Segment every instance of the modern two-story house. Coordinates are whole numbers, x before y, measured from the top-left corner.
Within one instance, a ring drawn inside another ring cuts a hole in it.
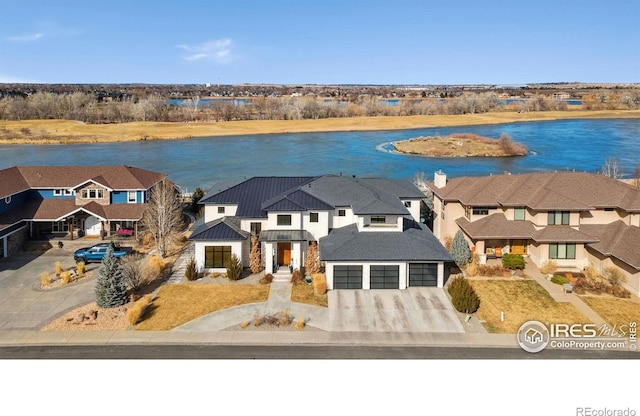
[[[361,178],[326,175],[317,177],[256,177],[238,182],[222,182],[214,186],[199,202],[204,205],[202,224],[195,229],[190,238],[195,242],[195,256],[199,269],[207,271],[224,271],[233,252],[248,268],[251,235],[259,236],[264,269],[273,273],[283,266],[297,269],[303,267],[309,243],[319,243],[320,261],[324,263],[329,289],[368,289],[387,288],[404,289],[410,286],[443,286],[448,276],[449,254],[433,235],[420,221],[420,208],[425,195],[410,182],[376,178]]]
[[[137,234],[137,224],[143,214],[149,190],[157,183],[166,179],[166,175],[133,167],[122,166],[18,166],[0,170],[0,257],[7,256],[18,250],[26,238],[46,238],[53,235],[67,235],[72,239],[83,235],[103,238],[112,234],[131,236]]]
[[[538,267],[551,258],[562,268],[579,270],[591,263],[600,270],[610,266],[618,267],[629,278],[625,286],[637,295],[640,287],[640,189],[611,178],[598,174],[571,172],[539,173],[456,178],[449,180],[443,172],[436,172],[433,182],[427,185],[433,191],[434,235],[441,241],[454,236],[459,229],[463,232],[473,250],[482,257],[497,257],[506,252],[528,256]]]

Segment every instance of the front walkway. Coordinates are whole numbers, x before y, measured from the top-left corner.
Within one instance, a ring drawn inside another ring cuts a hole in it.
[[[566,294],[562,285],[555,284],[548,280],[545,276],[541,274],[537,267],[527,262],[525,270],[526,274],[532,278],[544,288],[556,302],[560,302],[571,303],[593,323],[600,326],[606,323],[604,319],[594,311],[577,295],[573,293]]]

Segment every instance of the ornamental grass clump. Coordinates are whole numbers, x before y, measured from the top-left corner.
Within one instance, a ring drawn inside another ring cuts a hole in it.
[[[151,294],[148,294],[143,297],[137,301],[128,309],[127,314],[127,320],[130,325],[134,325],[142,321],[151,308],[153,297]]]

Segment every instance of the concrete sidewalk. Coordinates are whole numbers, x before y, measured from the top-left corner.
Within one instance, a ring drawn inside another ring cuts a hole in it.
[[[0,331],[0,346],[45,345],[103,345],[188,344],[277,345],[328,345],[409,346],[493,347],[519,348],[515,334],[416,333],[406,332],[385,333],[381,332],[333,332],[296,330],[286,331],[197,331],[181,330],[179,331],[100,331],[64,332],[12,331]]]

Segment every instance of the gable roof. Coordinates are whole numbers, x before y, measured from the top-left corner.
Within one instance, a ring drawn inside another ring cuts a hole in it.
[[[120,190],[146,190],[158,182],[166,178],[166,175],[159,173],[124,165],[116,166],[18,166],[0,170],[0,197],[6,196],[29,189],[63,188],[67,189],[74,188],[89,181],[93,181],[111,189]]]
[[[359,232],[356,224],[332,230],[329,235],[320,239],[320,260],[325,261],[440,261],[453,262],[452,258],[446,250],[425,226],[409,219],[404,219],[404,232]]]
[[[266,216],[262,208],[263,203],[294,188],[310,181],[314,177],[253,177],[214,194],[203,197],[200,201],[201,204],[237,204],[236,217],[257,218]]]
[[[234,217],[223,217],[216,220],[201,225],[193,231],[192,235],[188,238],[191,240],[205,240],[209,241],[224,240],[246,240],[250,233],[245,231],[240,228],[240,220]]]
[[[611,178],[599,174],[575,172],[556,172],[554,173],[533,173],[518,175],[500,175],[480,177],[464,177],[448,180],[446,186],[439,188],[430,183],[428,185],[435,195],[446,201],[456,201],[469,206],[525,206],[535,210],[561,210],[580,211],[599,208],[620,208],[629,212],[640,212],[640,189]]]
[[[306,192],[334,206],[351,206],[355,214],[360,215],[374,214],[407,215],[407,209],[401,201],[400,197],[423,198],[425,197],[412,183],[378,178],[356,178],[343,176],[325,175],[305,185],[302,189]],[[416,191],[411,191],[409,187],[414,187]]]
[[[236,217],[252,218],[265,217],[267,211],[331,210],[339,206],[351,206],[355,214],[364,215],[370,214],[407,215],[407,210],[401,199],[424,199],[424,194],[410,182],[380,178],[358,178],[330,175],[317,177],[255,177],[229,187],[215,185],[214,187],[218,192],[210,192],[199,202],[205,204],[238,204]]]

